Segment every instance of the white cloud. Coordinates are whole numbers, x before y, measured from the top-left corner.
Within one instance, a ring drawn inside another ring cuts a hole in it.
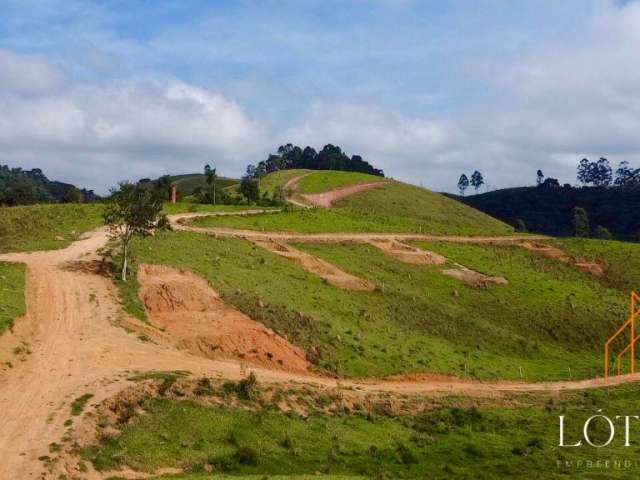
[[[10,51],[4,50],[0,50],[0,90],[6,93],[10,93],[26,95],[35,95],[49,92],[60,87],[64,80],[64,76],[61,70],[44,59],[38,56],[33,56],[17,55]]]
[[[26,168],[40,167],[52,178],[77,182],[102,191],[119,180],[173,173],[200,171],[204,163],[215,163],[222,172],[239,173],[241,166],[263,155],[267,149],[265,129],[249,117],[240,106],[219,93],[172,79],[145,78],[128,80],[102,86],[90,85],[74,85],[46,95],[44,88],[37,97],[24,97],[13,94],[0,94],[0,159],[13,164],[17,161]]]

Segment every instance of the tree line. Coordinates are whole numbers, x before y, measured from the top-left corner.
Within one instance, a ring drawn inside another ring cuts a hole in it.
[[[10,206],[60,202],[69,203],[76,203],[94,201],[99,198],[92,190],[80,189],[70,184],[49,180],[40,169],[24,170],[20,168],[11,168],[6,165],[0,165],[0,205],[6,205]]]
[[[342,151],[341,147],[327,144],[318,152],[310,146],[303,148],[289,143],[279,147],[276,154],[269,154],[267,159],[260,162],[256,165],[251,164],[247,167],[245,176],[251,178],[257,178],[279,170],[294,169],[334,170],[360,172],[378,176],[384,176],[384,172],[380,169],[375,168],[359,155],[348,156]]]
[[[584,157],[579,163],[577,167],[577,181],[583,187],[592,187],[607,188],[611,187],[632,188],[640,186],[640,168],[632,168],[628,161],[621,161],[614,173],[608,159],[601,156],[597,161],[591,161]],[[545,179],[543,172],[538,169],[536,179],[537,186],[548,187],[560,187],[559,181],[555,178],[549,177]],[[565,183],[564,187],[571,188],[571,185]]]

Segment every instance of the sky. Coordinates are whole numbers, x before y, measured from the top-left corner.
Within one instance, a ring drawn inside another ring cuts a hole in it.
[[[121,180],[201,171],[205,163],[213,164],[223,176],[240,176],[248,163],[257,163],[286,142],[319,149],[327,143],[340,145],[347,154],[359,154],[389,176],[440,191],[455,191],[460,173],[483,172],[488,189],[534,184],[537,170],[573,185],[579,159],[608,157],[614,167],[622,160],[640,166],[640,1],[588,0],[448,0],[307,0],[255,1],[175,0],[152,2],[141,0],[0,0],[0,163],[27,169],[40,168],[52,178],[105,192]]]

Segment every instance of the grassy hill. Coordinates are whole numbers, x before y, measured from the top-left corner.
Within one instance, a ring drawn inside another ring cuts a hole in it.
[[[575,188],[567,186],[557,188],[527,187],[503,189],[476,195],[455,198],[475,208],[512,225],[520,218],[529,231],[558,236],[570,236],[574,234],[574,228],[572,222],[575,207],[582,207],[587,211],[593,234],[598,226],[606,227],[616,238],[637,240],[640,232],[640,214],[637,209],[640,204],[640,188],[601,188],[593,187]]]
[[[354,194],[337,202],[332,209],[318,209],[288,212],[276,215],[257,216],[249,218],[235,217],[198,219],[195,223],[200,226],[221,226],[239,228],[291,231],[312,233],[331,232],[398,232],[473,235],[501,235],[513,233],[513,228],[485,214],[454,200],[422,188],[399,182],[392,182],[380,187]],[[341,172],[322,171],[312,173],[302,179],[299,185],[316,193],[334,188],[379,177]],[[271,189],[278,185],[284,185],[288,180],[309,172],[298,170],[286,170],[267,175],[261,182],[262,188]]]
[[[184,175],[171,176],[171,181],[175,184],[178,194],[182,196],[192,195],[197,188],[201,188],[206,186],[206,177],[202,174],[184,174]],[[217,188],[225,188],[239,183],[239,180],[225,177],[218,177],[215,183]]]

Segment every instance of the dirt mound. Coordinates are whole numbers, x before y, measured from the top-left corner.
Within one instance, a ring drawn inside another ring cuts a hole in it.
[[[348,290],[363,290],[372,291],[376,286],[365,280],[350,274],[327,262],[312,255],[294,248],[287,244],[270,240],[253,240],[254,243],[272,252],[289,259],[300,265],[309,272],[319,276],[334,286]]]
[[[381,250],[385,253],[405,263],[429,265],[440,265],[446,263],[446,258],[438,254],[405,244],[395,240],[372,240],[369,243]]]
[[[163,331],[164,337],[169,339],[177,347],[207,358],[232,358],[244,360],[251,363],[293,371],[306,371],[308,366],[304,352],[261,324],[255,321],[223,302],[206,280],[190,272],[183,272],[163,266],[144,265],[139,268],[138,277],[140,284],[139,296],[152,323]]]
[[[325,207],[329,207],[336,201],[356,193],[381,186],[390,182],[388,181],[382,180],[379,181],[363,183],[339,188],[325,192],[316,194],[301,194],[300,196],[312,204]]]
[[[471,286],[478,288],[487,287],[493,284],[507,284],[508,282],[504,277],[498,276],[488,276],[470,269],[461,265],[457,264],[455,268],[442,270],[443,274],[453,277],[464,282]]]
[[[580,257],[574,257],[567,254],[558,248],[539,242],[523,242],[519,245],[530,251],[536,252],[550,258],[556,259],[560,261],[574,266],[592,275],[599,277],[604,276],[607,271],[607,265],[601,262],[594,261],[590,261]]]

